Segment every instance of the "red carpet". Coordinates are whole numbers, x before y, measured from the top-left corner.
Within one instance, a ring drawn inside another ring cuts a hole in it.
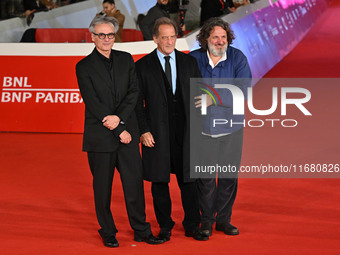
[[[51,255],[92,254],[232,254],[340,254],[340,179],[293,179],[240,179],[238,196],[234,207],[232,223],[240,228],[240,236],[230,237],[215,231],[209,241],[201,242],[185,237],[181,223],[183,216],[178,188],[172,178],[171,190],[173,201],[173,217],[176,222],[171,241],[162,245],[154,246],[133,242],[133,233],[128,223],[118,173],[115,177],[113,192],[113,212],[119,231],[117,235],[121,247],[114,249],[104,247],[97,232],[98,227],[95,216],[90,172],[87,165],[86,154],[81,152],[81,144],[82,136],[77,134],[34,134],[0,133],[0,226],[1,254],[46,254]],[[242,165],[274,164],[339,163],[340,148],[339,127],[339,89],[311,85],[312,100],[306,106],[314,115],[308,119],[297,112],[294,116],[299,120],[299,127],[287,130],[283,128],[245,128],[244,151]],[[333,1],[331,7],[323,15],[296,49],[274,68],[266,77],[310,77],[321,78],[340,77],[340,44],[339,22],[340,12],[340,1]],[[153,211],[149,183],[145,183],[145,191],[147,202],[147,217],[153,228],[153,232],[157,234],[158,228]],[[266,87],[256,87],[254,93],[268,95]]]

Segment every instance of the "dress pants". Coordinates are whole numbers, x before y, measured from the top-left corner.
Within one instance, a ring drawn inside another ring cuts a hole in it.
[[[201,222],[209,222],[213,224],[214,222],[221,223],[230,222],[231,220],[232,209],[236,196],[237,192],[238,180],[237,178],[232,179],[230,178],[218,178],[218,182],[216,182],[216,178],[209,179],[198,179],[199,194],[199,198],[201,214]]]
[[[179,187],[181,191],[181,196],[183,209],[185,214],[184,219],[182,223],[185,229],[185,230],[192,230],[198,229],[200,222],[199,207],[198,200],[196,182],[185,183],[181,180],[177,174],[177,182]],[[175,223],[171,217],[171,200],[169,190],[169,183],[158,183],[152,182],[152,191],[154,208],[157,220],[158,223],[161,229],[166,229],[170,231],[173,227]]]
[[[111,236],[118,232],[113,219],[110,207],[111,205],[111,199],[112,185],[115,168],[119,171],[125,199],[126,208],[130,224],[134,232],[136,237],[144,237],[151,234],[150,224],[146,222],[144,188],[143,183],[141,159],[140,157],[138,145],[130,143],[131,144],[120,144],[116,152],[88,152],[88,159],[92,175],[93,175],[93,185],[95,206],[98,222],[101,228],[99,231],[102,237],[106,238]]]
[[[178,185],[181,191],[182,206],[185,214],[184,219],[182,223],[185,229],[192,231],[199,228],[200,221],[199,204],[198,197],[197,186],[196,182],[183,182],[183,165],[182,146],[179,146],[177,142],[171,142],[171,167],[176,175]],[[170,231],[173,227],[175,223],[171,217],[171,212],[172,204],[170,195],[169,190],[169,183],[159,183],[153,182],[151,189],[153,197],[153,201],[156,218],[159,225],[161,229],[166,229]],[[175,139],[171,141],[177,141]]]
[[[207,161],[203,159],[208,165],[233,166],[237,171],[231,174],[227,173],[218,173],[216,181],[216,174],[211,178],[202,178],[197,180],[198,191],[199,195],[199,203],[201,214],[201,222],[208,222],[213,224],[214,222],[221,223],[230,222],[231,220],[232,208],[236,198],[238,183],[238,178],[237,178],[241,160],[243,139],[243,128],[234,133],[217,138],[212,138],[208,136],[203,138],[203,148],[207,148],[203,153],[201,158],[206,157]]]

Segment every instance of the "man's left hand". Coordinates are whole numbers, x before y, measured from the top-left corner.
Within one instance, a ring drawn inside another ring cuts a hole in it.
[[[120,142],[125,143],[123,144],[127,144],[130,143],[132,139],[130,133],[125,130],[119,135],[120,139]]]

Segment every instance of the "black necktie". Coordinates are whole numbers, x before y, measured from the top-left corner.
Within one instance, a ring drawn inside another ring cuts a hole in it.
[[[171,91],[172,93],[172,81],[171,68],[169,60],[170,60],[170,56],[166,56],[164,57],[165,61],[165,73],[167,78],[170,85]]]

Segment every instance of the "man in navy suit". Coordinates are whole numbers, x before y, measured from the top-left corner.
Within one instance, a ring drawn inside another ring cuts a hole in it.
[[[104,241],[104,245],[110,247],[119,247],[116,237],[117,230],[110,210],[112,184],[115,167],[119,171],[124,193],[127,212],[130,224],[134,232],[134,240],[151,244],[158,244],[165,241],[155,238],[151,232],[150,225],[146,221],[141,159],[139,151],[139,138],[137,122],[134,110],[138,97],[138,88],[133,59],[130,54],[112,49],[115,39],[115,34],[119,28],[116,18],[99,16],[92,21],[89,30],[92,34],[92,39],[96,47],[91,54],[80,61],[76,67],[76,72],[80,91],[85,104],[85,119],[83,143],[83,150],[87,152],[89,165],[93,176],[93,183],[95,206],[98,221],[101,228],[99,232]]]

